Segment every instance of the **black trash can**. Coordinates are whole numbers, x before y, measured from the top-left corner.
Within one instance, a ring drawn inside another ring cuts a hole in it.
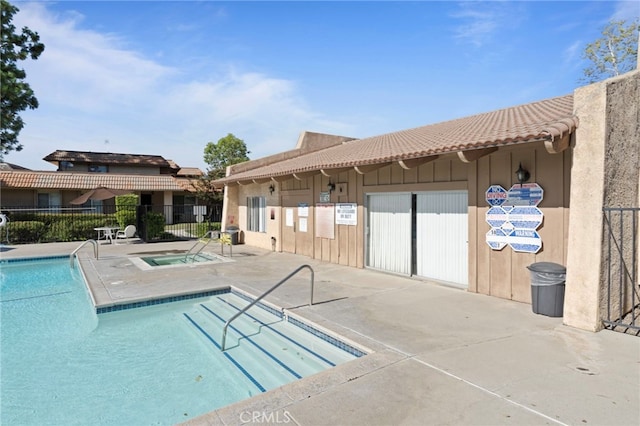
[[[526,267],[530,270],[531,278],[532,304],[532,309],[534,313],[554,317],[563,317],[563,311],[564,298],[566,274],[566,267],[552,262],[537,262]]]
[[[236,226],[227,226],[225,232],[226,234],[227,232],[230,236],[232,245],[237,245],[239,242],[238,238],[239,236],[239,228]]]

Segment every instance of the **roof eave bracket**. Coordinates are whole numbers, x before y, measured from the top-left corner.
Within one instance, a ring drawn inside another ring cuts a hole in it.
[[[470,163],[479,159],[480,158],[490,154],[498,150],[498,147],[490,147],[490,148],[470,150],[466,151],[458,151],[457,154],[460,160],[465,163]]]
[[[551,154],[555,154],[560,153],[569,148],[571,139],[571,133],[567,133],[558,137],[550,140],[546,140],[544,143],[546,151]]]

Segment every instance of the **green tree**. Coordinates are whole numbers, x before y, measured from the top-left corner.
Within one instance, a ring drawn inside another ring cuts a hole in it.
[[[22,147],[18,140],[18,134],[25,125],[18,113],[27,109],[34,109],[38,107],[38,102],[29,84],[24,81],[26,77],[25,71],[17,66],[18,61],[22,61],[28,58],[36,60],[44,50],[45,46],[40,41],[38,33],[34,32],[27,27],[23,27],[20,33],[16,32],[15,26],[11,23],[14,15],[19,9],[5,0],[1,0],[1,49],[0,53],[1,63],[1,105],[0,160],[8,153],[13,150],[20,151]]]
[[[211,179],[218,179],[226,176],[226,168],[231,165],[250,160],[248,156],[249,152],[244,141],[229,133],[228,135],[218,140],[218,143],[208,142],[204,149],[204,161],[208,166],[207,173]]]
[[[610,21],[602,30],[602,37],[587,45],[582,56],[591,63],[583,71],[584,75],[579,82],[589,84],[628,72],[636,68],[638,51],[638,36],[640,25],[640,20],[636,19],[628,24],[625,20]]]
[[[204,160],[208,167],[205,175],[193,183],[198,200],[208,206],[210,218],[213,211],[213,206],[222,204],[222,194],[220,190],[213,182],[226,176],[226,168],[231,165],[243,162],[249,160],[248,154],[250,154],[244,141],[229,133],[224,137],[219,139],[217,143],[209,142],[204,149]]]

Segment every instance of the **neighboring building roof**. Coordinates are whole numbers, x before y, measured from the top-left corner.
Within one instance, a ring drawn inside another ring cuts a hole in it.
[[[115,189],[123,189],[135,191],[194,191],[188,178],[178,178],[168,175],[136,175],[130,174],[126,175],[110,174],[57,172],[39,171],[0,171],[0,188],[25,189],[51,189],[74,190],[87,190],[102,186]]]
[[[30,169],[17,165],[9,163],[5,163],[3,162],[1,163],[0,164],[0,171],[22,170],[30,170]]]
[[[203,176],[203,172],[198,168],[192,167],[188,167],[186,168],[179,168],[178,173],[177,171],[177,176],[193,177],[196,176]]]
[[[573,94],[554,98],[467,117],[425,126],[347,142],[315,152],[241,172],[232,174],[215,182],[219,184],[253,180],[321,170],[370,165],[403,160],[408,160],[450,153],[541,141],[553,142],[573,132],[579,123],[573,112]]]
[[[157,155],[124,154],[120,153],[92,152],[57,150],[42,159],[57,165],[61,161],[84,163],[115,164],[122,165],[150,166],[157,167],[167,167],[171,168],[171,164],[161,156]]]

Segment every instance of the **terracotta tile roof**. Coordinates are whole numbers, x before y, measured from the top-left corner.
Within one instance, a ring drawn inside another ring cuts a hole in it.
[[[86,173],[77,173],[38,171],[0,171],[0,188],[41,189],[52,189],[87,190],[102,186],[115,189],[123,189],[135,191],[194,191],[187,178],[176,178],[169,175],[129,175]]]
[[[177,176],[202,176],[203,172],[198,168],[192,167],[186,167],[184,168],[179,168],[178,173],[177,171]]]
[[[294,173],[383,163],[391,161],[405,160],[455,152],[539,141],[552,141],[574,131],[578,124],[577,119],[573,114],[573,94],[532,103],[420,127],[347,142],[340,145],[229,176],[215,181],[220,184],[272,177],[283,176]]]
[[[42,159],[55,164],[62,161],[85,163],[116,164],[121,164],[141,166],[171,167],[171,164],[161,156],[157,155],[124,154],[120,153],[92,152],[57,150]]]

